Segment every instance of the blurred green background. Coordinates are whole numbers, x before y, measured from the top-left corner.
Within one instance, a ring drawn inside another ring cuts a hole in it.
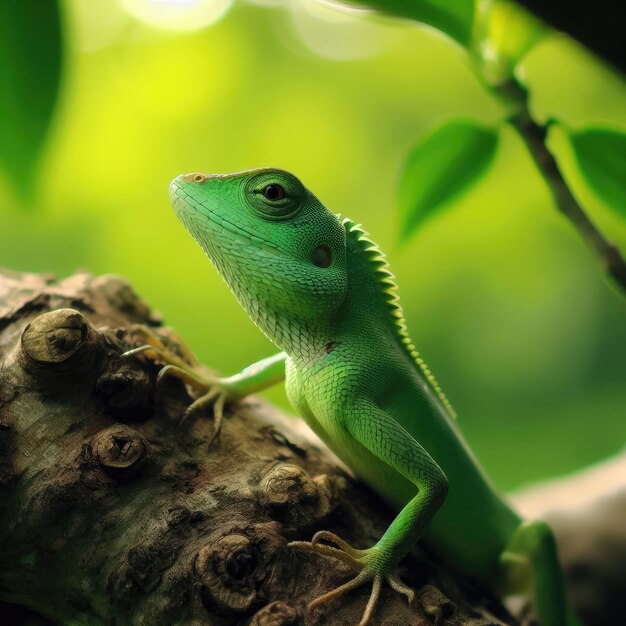
[[[411,335],[457,409],[462,430],[497,484],[505,489],[581,467],[621,449],[626,438],[626,300],[608,283],[596,261],[567,222],[553,208],[549,193],[517,136],[505,129],[493,164],[481,182],[430,221],[403,249],[397,249],[397,188],[403,162],[416,141],[437,122],[456,116],[494,123],[503,118],[502,106],[482,87],[463,51],[434,31],[412,23],[330,8],[310,0],[238,2],[207,0],[192,19],[158,21],[158,3],[147,0],[68,0],[63,6],[65,57],[60,99],[42,160],[36,198],[26,206],[0,171],[0,265],[18,270],[54,272],[63,277],[77,269],[125,275],[209,365],[229,374],[275,350],[249,320],[170,209],[166,186],[175,175],[190,171],[225,172],[269,165],[291,169],[332,209],[363,223],[387,254],[397,277]],[[556,114],[574,129],[592,123],[626,125],[626,87],[623,79],[565,36],[554,35],[536,46],[521,67],[533,93],[532,108],[540,120]],[[577,195],[600,227],[626,251],[626,226],[579,179],[566,143],[557,133],[550,140]],[[265,394],[288,408],[282,389]]]

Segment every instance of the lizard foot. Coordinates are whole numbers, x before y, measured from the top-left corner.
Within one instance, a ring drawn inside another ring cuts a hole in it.
[[[379,547],[375,546],[368,549],[355,549],[337,535],[328,531],[320,531],[315,534],[310,542],[300,541],[291,542],[289,546],[295,548],[318,553],[340,560],[359,573],[349,581],[312,601],[308,606],[307,610],[311,612],[319,606],[343,595],[348,592],[365,584],[371,583],[372,590],[359,626],[366,626],[372,618],[384,581],[397,592],[406,596],[411,606],[415,596],[415,592],[401,581],[397,575],[389,572]],[[332,542],[336,547],[320,542],[323,540]]]
[[[147,344],[127,351],[122,354],[122,358],[126,358],[150,351],[156,355],[157,360],[165,364],[157,376],[157,384],[167,376],[173,376],[181,380],[192,388],[198,396],[186,409],[181,419],[181,424],[198,411],[208,406],[213,406],[214,420],[214,427],[209,443],[210,447],[221,431],[224,413],[224,408],[227,403],[240,399],[240,395],[228,384],[227,379],[221,378],[210,372],[205,368],[193,357],[194,365],[190,365],[177,355],[168,350],[158,337],[150,333],[146,335]]]

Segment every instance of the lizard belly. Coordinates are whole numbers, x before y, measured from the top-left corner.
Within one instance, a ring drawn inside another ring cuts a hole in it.
[[[291,359],[287,359],[286,368],[285,388],[288,399],[298,414],[321,440],[343,460],[343,459],[335,450],[329,437],[328,430],[322,426],[322,422],[317,416],[307,398],[306,388],[310,386],[311,374],[298,369]]]

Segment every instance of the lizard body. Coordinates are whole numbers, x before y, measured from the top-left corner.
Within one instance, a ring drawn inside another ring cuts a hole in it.
[[[334,426],[340,420],[335,413],[341,394],[348,390],[348,404],[365,397],[404,428],[433,458],[447,477],[447,497],[424,534],[433,546],[446,555],[459,567],[486,582],[495,574],[494,567],[512,532],[521,521],[496,493],[459,432],[450,406],[429,371],[425,372],[405,329],[403,314],[396,295],[395,283],[379,250],[353,222],[344,219],[349,285],[332,336],[332,351],[311,362],[295,357],[287,361],[287,392],[290,401],[327,445],[388,502],[399,509],[416,494],[415,485],[373,454],[364,444],[354,445],[353,439]],[[347,406],[341,411],[350,412]]]
[[[286,392],[293,406],[325,443],[400,513],[373,547],[357,550],[335,535],[322,530],[309,542],[294,542],[294,547],[317,551],[350,564],[357,573],[354,579],[312,602],[315,607],[363,584],[372,583],[372,593],[361,624],[369,622],[384,581],[411,600],[414,594],[394,573],[399,562],[422,536],[447,560],[501,595],[519,591],[520,580],[534,599],[541,626],[570,626],[577,623],[566,607],[562,577],[553,537],[545,523],[524,521],[497,493],[461,435],[450,405],[409,339],[394,280],[380,251],[359,226],[332,213],[292,175],[282,170],[262,169],[226,175],[185,174],[173,180],[169,194],[178,217],[196,239],[254,322],[283,352],[227,379],[205,379],[170,359],[170,371],[188,381],[204,381],[208,395],[195,404],[217,400],[216,419],[220,421],[223,404],[278,381],[286,374]],[[168,362],[167,353],[156,350]]]

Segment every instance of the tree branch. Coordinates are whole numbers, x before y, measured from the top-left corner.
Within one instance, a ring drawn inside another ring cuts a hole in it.
[[[540,125],[533,119],[528,106],[528,91],[515,80],[496,88],[500,95],[517,103],[516,112],[510,117],[510,123],[517,131],[527,147],[534,162],[549,188],[557,208],[562,212],[578,232],[581,237],[599,259],[605,271],[626,294],[626,262],[619,249],[606,238],[586,213],[574,196],[563,176],[556,160],[546,145],[548,125]]]
[[[554,529],[565,574],[568,591],[574,607],[585,624],[600,624],[604,626],[616,626],[624,624],[623,600],[626,595],[626,578],[623,573],[626,557],[626,449],[614,457],[570,475],[530,486],[514,494],[510,494],[517,510],[530,519],[544,519]]]
[[[126,282],[114,276],[93,277],[83,272],[60,282],[49,276],[0,271],[0,624],[15,623],[15,605],[35,610],[57,624],[184,626],[303,626],[314,623],[355,624],[361,618],[369,591],[366,587],[308,615],[307,603],[348,579],[352,573],[334,560],[288,548],[289,540],[308,540],[317,529],[333,530],[358,546],[367,546],[387,528],[393,513],[363,485],[353,480],[311,433],[277,411],[251,397],[231,407],[219,438],[214,440],[210,408],[181,424],[179,420],[192,399],[182,383],[170,377],[155,388],[159,366],[145,357],[119,358],[122,352],[143,342],[148,331],[180,354],[181,340],[161,324]],[[390,589],[384,589],[371,626],[391,624],[454,626],[512,625],[514,621],[490,594],[417,548],[402,564],[401,575],[418,592],[413,607]]]

